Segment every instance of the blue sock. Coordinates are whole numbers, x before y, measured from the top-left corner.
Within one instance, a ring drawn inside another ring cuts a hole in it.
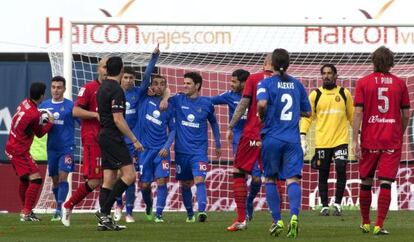
[[[163,184],[165,185],[158,185],[157,190],[157,199],[156,210],[156,214],[157,216],[161,216],[165,207],[166,203],[167,193],[167,185]]]
[[[53,192],[56,203],[57,205],[58,203],[58,198],[59,184],[58,185],[58,186],[54,188],[52,188],[52,192]],[[57,206],[58,208],[58,205]]]
[[[268,205],[270,211],[274,222],[276,222],[279,220],[281,220],[280,203],[280,197],[278,192],[277,187],[275,182],[267,182],[265,185],[266,194],[266,198]]]
[[[151,187],[147,188],[149,189],[143,189],[141,190],[143,199],[145,204],[146,204],[146,213],[149,214],[152,210],[153,201],[152,200],[152,194]]]
[[[201,212],[205,212],[207,203],[207,195],[206,186],[204,182],[202,182],[197,184],[196,185],[196,195],[198,206],[198,211]]]
[[[122,195],[120,197],[116,197],[116,203],[118,207],[122,207],[123,206]]]
[[[134,207],[135,199],[135,183],[132,183],[127,189],[125,192],[126,196],[126,213],[127,215],[131,215]]]
[[[262,184],[261,182],[257,183],[255,183],[252,181],[250,185],[250,190],[248,194],[247,201],[247,205],[253,206],[253,201],[255,197],[256,197],[260,190]]]
[[[287,188],[289,203],[290,205],[291,215],[295,215],[298,216],[299,214],[300,207],[301,203],[301,189],[299,184],[295,182],[290,184],[289,184]]]
[[[60,212],[61,210],[62,205],[65,201],[68,193],[69,187],[69,185],[67,181],[62,181],[64,182],[60,182],[58,186],[58,192],[57,198],[58,196],[57,203],[57,208],[56,210]]]
[[[186,208],[188,217],[192,217],[194,215],[192,203],[192,194],[191,187],[187,187],[187,188],[182,187],[182,191],[183,201],[185,208]]]

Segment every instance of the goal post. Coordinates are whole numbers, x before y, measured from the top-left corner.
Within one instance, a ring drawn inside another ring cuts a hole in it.
[[[349,89],[353,95],[356,80],[373,71],[369,53],[382,45],[389,47],[395,54],[395,66],[391,71],[407,82],[413,102],[414,84],[414,24],[368,21],[362,22],[330,22],[322,21],[311,23],[294,22],[288,23],[208,23],[196,22],[190,23],[178,22],[172,23],[133,21],[111,18],[94,20],[73,20],[65,22],[63,48],[49,52],[53,75],[64,75],[67,82],[66,97],[75,100],[79,88],[96,77],[96,67],[99,58],[110,55],[118,55],[122,57],[126,66],[133,67],[139,79],[144,71],[153,49],[159,42],[161,53],[157,65],[157,72],[166,78],[172,93],[181,92],[183,74],[188,71],[198,71],[203,77],[202,95],[209,96],[217,95],[229,89],[231,73],[236,69],[243,68],[253,73],[261,70],[264,56],[276,48],[284,48],[290,52],[291,63],[287,73],[298,78],[303,83],[308,93],[322,84],[319,70],[322,65],[328,63],[336,64],[338,71],[338,84]],[[213,149],[214,143],[210,132],[209,139],[209,153],[210,167],[206,180],[208,192],[208,211],[234,210],[235,206],[232,197],[231,186],[232,152],[224,137],[228,121],[228,109],[223,106],[216,106],[216,113],[220,126],[223,154],[221,160],[215,160]],[[397,180],[392,187],[393,197],[391,209],[414,209],[412,182],[414,148],[412,136],[414,129],[411,123],[404,137],[403,155]],[[314,130],[307,136],[311,152],[305,159],[302,183],[303,192],[302,209],[314,209],[320,204],[317,184],[318,176],[316,171],[311,169],[308,163],[314,148]],[[348,180],[344,198],[342,202],[345,207],[353,208],[359,205],[358,196],[359,186],[358,165],[351,153],[348,168]],[[168,187],[167,210],[174,211],[184,210],[181,203],[178,185],[174,178],[175,170],[173,165]],[[80,162],[72,180],[73,190],[83,181],[79,171],[82,160],[79,131],[76,138],[78,146],[76,160]],[[46,181],[37,208],[45,209],[54,202]],[[88,199],[75,209],[82,211],[89,211],[98,207],[96,191]],[[332,166],[329,181],[329,200],[333,201],[336,176]],[[267,208],[263,188],[255,201],[255,209]],[[142,198],[138,188],[135,209],[143,210]],[[284,188],[283,207],[286,208],[287,196]],[[374,202],[379,190],[375,189],[373,198]]]

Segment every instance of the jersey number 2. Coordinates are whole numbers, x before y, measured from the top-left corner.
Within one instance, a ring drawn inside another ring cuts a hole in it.
[[[288,121],[292,120],[292,111],[290,111],[288,110],[292,107],[293,101],[291,95],[284,93],[281,97],[281,101],[282,103],[286,103],[282,109],[280,117],[281,120]]]

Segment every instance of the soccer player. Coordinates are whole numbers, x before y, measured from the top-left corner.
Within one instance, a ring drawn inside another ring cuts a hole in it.
[[[310,93],[309,98],[312,110],[310,118],[302,118],[300,123],[301,139],[302,146],[306,156],[307,148],[306,135],[313,121],[315,121],[316,125],[315,146],[316,166],[319,172],[319,193],[322,204],[320,215],[325,216],[329,216],[328,189],[328,181],[330,169],[330,165],[333,159],[335,163],[336,174],[337,178],[335,196],[334,210],[333,215],[338,216],[342,215],[341,203],[345,189],[346,183],[346,167],[348,159],[348,154],[349,128],[352,122],[353,116],[353,102],[351,94],[346,88],[341,87],[336,84],[337,76],[337,68],[332,64],[324,64],[320,70],[323,81],[323,85]]]
[[[243,90],[243,94],[231,120],[225,137],[231,142],[234,135],[233,130],[237,123],[245,113],[247,110],[247,119],[241,136],[238,145],[234,161],[233,178],[233,192],[236,205],[237,217],[233,224],[227,227],[227,231],[235,231],[247,229],[246,216],[247,193],[246,174],[251,174],[255,166],[261,167],[260,152],[261,141],[260,130],[262,126],[257,116],[256,93],[256,87],[259,81],[272,75],[271,55],[266,55],[263,66],[263,71],[258,73],[251,74],[247,80]],[[253,189],[257,189],[257,193],[260,189],[260,185],[257,181],[258,186],[253,185]],[[249,215],[250,220],[252,215]],[[252,206],[251,211],[254,210]]]
[[[30,85],[30,96],[19,104],[12,119],[10,134],[5,149],[5,154],[8,156],[15,171],[20,180],[19,187],[19,194],[23,207],[20,216],[20,221],[41,221],[32,211],[41,188],[42,180],[38,167],[30,155],[29,151],[35,135],[40,138],[51,129],[54,118],[46,112],[39,112],[38,105],[43,101],[46,88],[46,84],[37,82]]]
[[[61,221],[61,210],[62,204],[65,200],[68,193],[69,185],[67,180],[68,174],[74,170],[74,152],[75,142],[74,137],[75,133],[75,120],[72,113],[73,107],[73,102],[63,97],[66,87],[65,89],[66,80],[60,76],[54,76],[51,81],[51,92],[52,98],[44,101],[39,106],[39,108],[44,109],[53,114],[54,118],[54,125],[48,133],[47,145],[48,167],[48,171],[49,175],[52,179],[52,189],[56,202],[56,212],[51,221]]]
[[[154,68],[159,56],[159,47],[157,46],[152,55],[150,61],[147,66],[140,86],[135,88],[135,73],[132,68],[124,67],[124,73],[121,80],[121,87],[125,94],[126,102],[125,119],[130,129],[134,131],[134,128],[136,125],[138,117],[138,102],[140,98],[145,95],[145,92],[150,84],[151,74],[153,72]],[[136,222],[132,215],[135,199],[135,182],[128,187],[125,193],[126,199],[126,209],[125,222],[130,223]],[[133,161],[136,165],[138,155],[135,150],[131,140],[127,137],[125,137],[125,142],[127,146]],[[122,196],[117,198],[117,204],[115,209],[114,218],[115,221],[119,221],[122,216]],[[136,166],[136,170],[138,171],[138,166]],[[139,134],[133,133],[137,136]]]
[[[273,219],[273,223],[269,230],[270,234],[276,236],[280,235],[284,229],[284,225],[281,219],[280,204],[280,198],[276,184],[277,177],[286,181],[291,216],[287,237],[296,239],[298,231],[298,219],[301,202],[301,188],[299,183],[302,176],[303,160],[303,152],[301,147],[299,127],[300,115],[310,117],[311,107],[306,92],[300,81],[291,76],[286,73],[290,63],[288,52],[284,49],[275,49],[272,55],[272,65],[277,74],[260,82],[257,87],[257,106],[259,118],[264,124],[261,134],[263,138],[262,157],[263,160],[267,203]]]
[[[170,148],[175,136],[174,108],[170,105],[164,112],[161,107],[162,98],[166,92],[167,88],[167,82],[164,76],[157,75],[153,75],[151,85],[146,94],[139,101],[138,116],[143,117],[138,120],[137,125],[138,133],[145,151],[139,155],[140,179],[142,196],[146,206],[146,214],[147,220],[152,220],[157,223],[164,223],[162,215],[166,202],[167,194],[167,180],[170,174]],[[154,220],[152,214],[152,210],[153,202],[151,194],[151,183],[155,180],[157,184],[157,195],[156,214]]]
[[[207,204],[207,194],[205,180],[208,168],[208,159],[207,154],[208,144],[207,121],[210,123],[215,141],[216,147],[216,157],[219,158],[221,154],[221,148],[219,127],[214,112],[214,107],[209,98],[200,96],[200,91],[202,84],[202,77],[197,72],[189,72],[184,74],[184,94],[178,94],[170,98],[171,104],[175,110],[176,132],[175,142],[176,178],[180,183],[184,205],[187,211],[187,217],[186,222],[195,222],[195,217],[192,204],[192,193],[191,188],[193,181],[196,186],[196,195],[198,206],[198,222],[205,222],[208,217],[205,211]]]
[[[119,57],[115,56],[109,58],[106,65],[107,69],[107,77],[100,86],[96,95],[101,126],[98,140],[102,153],[103,183],[100,193],[100,198],[101,209],[95,213],[99,223],[104,226],[107,230],[118,230],[119,228],[114,222],[110,216],[111,209],[115,201],[136,179],[136,171],[127,146],[124,140],[124,135],[129,138],[137,151],[142,151],[143,147],[136,137],[129,128],[124,118],[125,113],[126,101],[124,93],[119,84],[123,74],[123,60]],[[118,178],[118,171],[120,171],[120,177]]]
[[[86,83],[79,91],[77,100],[75,102],[73,109],[73,116],[81,120],[81,139],[83,151],[83,158],[82,171],[85,183],[81,184],[68,200],[62,205],[62,215],[61,222],[66,226],[70,226],[70,218],[72,209],[96,188],[102,184],[101,151],[98,142],[98,135],[100,127],[98,109],[96,98],[96,93],[102,82],[106,77],[106,65],[107,57],[100,59],[97,69],[98,75],[98,79]]]
[[[372,60],[374,67],[374,72],[358,80],[355,91],[355,109],[353,125],[353,151],[359,161],[359,170],[361,182],[360,193],[360,209],[362,220],[361,230],[365,233],[370,233],[370,209],[372,197],[371,191],[375,172],[377,175],[377,179],[380,186],[377,209],[377,218],[373,232],[376,235],[386,235],[390,233],[383,228],[385,218],[388,212],[391,199],[391,183],[395,181],[401,157],[403,139],[403,135],[407,127],[409,119],[409,115],[410,101],[406,83],[396,76],[389,72],[394,65],[394,55],[388,48],[381,46],[372,53]],[[360,144],[358,138],[358,131],[361,126],[361,131]]]

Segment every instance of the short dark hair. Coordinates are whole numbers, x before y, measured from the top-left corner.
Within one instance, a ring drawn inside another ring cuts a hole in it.
[[[120,74],[123,67],[123,63],[122,58],[118,56],[113,56],[115,57],[110,57],[107,61],[106,65],[107,71],[107,75],[110,76],[117,76]]]
[[[54,82],[63,82],[64,87],[66,85],[66,81],[64,77],[60,76],[55,76],[51,79],[51,83]]]
[[[131,67],[124,67],[124,74],[127,73],[125,74],[130,74],[134,76],[136,76],[136,74],[135,70]]]
[[[384,46],[381,46],[374,51],[372,55],[372,61],[374,65],[374,71],[377,72],[384,73],[388,73],[390,70],[394,65],[394,53],[389,49]]]
[[[243,69],[238,69],[234,71],[233,70],[232,77],[236,77],[240,82],[245,82],[248,78],[250,74],[249,72]]]
[[[40,82],[35,82],[31,84],[30,89],[30,99],[32,99],[36,101],[40,99],[42,95],[44,95],[45,94],[46,86],[44,83]]]
[[[164,76],[157,74],[153,74],[151,77],[151,81],[156,78],[165,80],[166,82],[166,78]]]
[[[337,74],[337,70],[335,66],[336,65],[330,64],[325,64],[321,67],[320,72],[322,75],[323,73],[323,69],[326,67],[330,68],[333,72],[335,74]]]
[[[284,75],[288,68],[290,64],[290,59],[288,51],[284,49],[280,48],[276,49],[275,49],[272,54],[272,65],[274,69],[274,70],[279,72],[282,79],[284,79]]]
[[[200,84],[199,89],[198,87],[198,91],[200,91],[202,84],[202,78],[200,74],[196,72],[189,72],[184,74],[184,78],[189,78],[193,80],[194,84]]]

